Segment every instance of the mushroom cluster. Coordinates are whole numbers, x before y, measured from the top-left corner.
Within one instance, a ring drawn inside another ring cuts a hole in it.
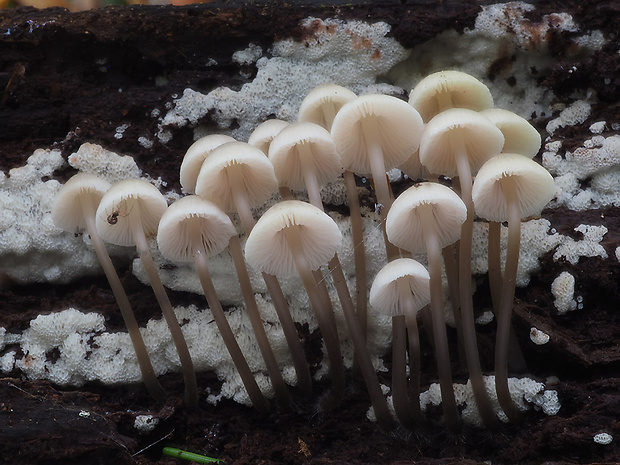
[[[553,177],[532,159],[540,148],[540,135],[526,120],[505,110],[495,109],[489,89],[475,78],[459,71],[444,71],[427,76],[411,91],[409,102],[387,95],[358,95],[333,83],[316,88],[303,100],[296,123],[270,119],[258,126],[247,142],[214,133],[198,140],[189,148],[181,165],[180,180],[185,196],[169,205],[156,187],[144,180],[121,181],[111,187],[80,173],[68,182],[57,200],[56,223],[71,232],[87,230],[118,301],[133,341],[147,389],[158,400],[164,395],[156,379],[129,303],[100,238],[113,244],[135,245],[173,337],[183,371],[188,402],[198,402],[198,390],[191,358],[180,327],[152,259],[148,236],[155,237],[161,254],[170,262],[188,262],[194,265],[214,319],[255,409],[265,412],[270,406],[266,393],[262,393],[228,322],[210,274],[208,258],[227,249],[234,264],[249,318],[280,408],[294,408],[293,394],[308,396],[316,390],[300,336],[278,278],[296,275],[304,286],[326,350],[332,387],[320,403],[322,410],[335,409],[346,395],[346,375],[341,348],[343,338],[349,338],[355,350],[352,379],[364,382],[377,420],[387,430],[398,422],[410,429],[432,420],[420,408],[422,328],[434,352],[445,424],[453,431],[459,431],[461,420],[454,393],[453,354],[463,354],[479,416],[487,427],[496,427],[499,418],[517,419],[518,414],[507,378],[520,352],[511,322],[522,219],[539,214],[554,194]],[[495,384],[500,407],[494,406],[483,376],[477,342],[471,271],[473,226],[475,218],[489,221],[489,281],[496,321]],[[392,396],[395,418],[390,409],[366,345],[368,304],[392,317]],[[261,274],[281,324],[297,377],[296,391],[285,383],[258,309],[247,264]],[[385,262],[369,290],[358,182],[361,177],[369,177],[385,245]],[[339,227],[326,211],[321,195],[322,184],[342,181],[347,193],[355,261],[355,289],[350,288],[338,256],[343,240]],[[386,173],[397,167],[409,175],[411,185],[396,197]],[[501,222],[508,223],[507,256],[503,268],[499,251]],[[456,326],[456,345],[449,338],[445,308],[449,308]],[[335,305],[341,308],[349,332],[345,334],[336,326]],[[258,219],[253,208],[278,198],[282,197]],[[338,300],[333,302],[325,279],[332,283]],[[443,293],[443,275],[447,277],[449,305]],[[244,251],[238,232],[247,237]],[[74,219],[71,210],[82,212]]]

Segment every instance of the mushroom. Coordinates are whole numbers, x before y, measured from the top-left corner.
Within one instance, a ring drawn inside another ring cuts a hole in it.
[[[405,102],[395,97],[384,95],[365,95],[346,103],[337,114],[333,122],[331,132],[339,152],[341,153],[344,169],[360,174],[372,173],[376,195],[381,217],[383,223],[393,201],[385,172],[401,164],[418,148],[423,128],[422,119],[416,110]],[[388,260],[396,259],[400,253],[385,239]]]
[[[541,146],[541,137],[537,130],[524,118],[508,110],[496,108],[491,108],[479,112],[493,122],[504,135],[505,140],[502,153],[517,153],[532,158],[537,154]],[[500,258],[500,240],[501,222],[489,221],[488,246],[489,280],[494,308],[497,310],[499,306],[499,296],[502,285]]]
[[[461,108],[452,108],[442,112],[429,121],[424,131],[420,145],[420,160],[431,172],[438,173],[451,177],[459,176],[461,197],[467,209],[467,219],[462,225],[459,246],[459,293],[463,343],[474,396],[479,410],[485,424],[490,426],[497,422],[484,382],[478,354],[472,296],[471,269],[474,211],[471,198],[472,176],[484,162],[501,151],[504,141],[501,131],[489,120],[475,111]]]
[[[424,182],[409,188],[396,199],[386,220],[386,230],[389,240],[399,247],[412,252],[421,252],[426,251],[428,259],[428,270],[430,277],[430,300],[433,332],[444,414],[449,428],[458,429],[459,418],[454,395],[444,310],[441,271],[441,250],[459,239],[461,228],[467,216],[466,207],[457,194],[447,187],[436,183]],[[413,328],[409,327],[409,335],[413,334]]]
[[[451,108],[464,108],[479,111],[492,107],[493,103],[492,96],[487,86],[474,77],[464,72],[452,70],[446,70],[430,74],[420,81],[411,91],[409,97],[409,102],[419,113],[425,123],[441,112]]]
[[[227,321],[211,277],[207,258],[222,252],[227,246],[231,238],[237,234],[236,230],[229,217],[214,204],[194,195],[190,195],[174,202],[161,217],[157,234],[157,242],[162,256],[173,262],[193,262],[195,266],[207,301],[224,342],[254,406],[258,410],[265,413],[269,408],[269,403],[263,395]],[[259,347],[264,355],[265,345],[274,360],[259,314],[258,316],[262,332],[256,332]],[[254,317],[251,318],[254,328]]]
[[[356,308],[362,331],[365,336],[367,329],[367,295],[366,262],[361,211],[358,190],[353,171],[343,170],[343,176],[346,190],[351,222],[356,286]],[[335,84],[324,84],[313,89],[303,100],[298,113],[298,121],[309,121],[320,125],[330,131],[336,114],[344,104],[355,99],[358,95],[346,88]]]
[[[238,213],[245,234],[250,234],[256,222],[251,211],[252,206],[261,204],[270,198],[278,183],[271,162],[260,149],[243,142],[232,142],[222,145],[212,151],[203,163],[197,181],[196,194],[213,202],[225,211]],[[293,360],[298,380],[298,386],[308,395],[312,389],[312,381],[303,348],[289,310],[288,304],[276,277],[264,272],[262,275],[281,323]]]
[[[420,263],[410,258],[401,258],[393,261],[384,266],[375,277],[370,292],[370,304],[376,309],[384,312],[392,317],[393,340],[392,345],[393,354],[392,361],[392,388],[394,407],[396,414],[403,425],[409,427],[414,423],[420,424],[424,422],[424,418],[420,408],[420,348],[417,324],[417,312],[430,302],[429,273]],[[408,395],[406,375],[406,333],[409,334],[410,379],[412,397],[408,400]]]
[[[289,125],[288,122],[278,119],[269,119],[258,125],[251,134],[248,140],[249,144],[258,148],[266,155],[268,154],[270,144],[274,137],[283,129]]]
[[[136,246],[141,260],[170,331],[179,356],[185,383],[185,397],[190,404],[198,403],[198,394],[197,383],[192,360],[182,331],[164,287],[160,279],[146,237],[156,235],[160,218],[167,209],[167,202],[159,190],[147,181],[139,179],[126,179],[115,184],[103,195],[96,214],[96,229],[105,241],[122,246]]]
[[[298,273],[306,290],[327,350],[332,378],[332,391],[322,406],[326,409],[333,408],[343,397],[345,384],[343,363],[338,334],[312,272],[332,258],[341,244],[342,236],[336,223],[327,214],[310,204],[296,200],[288,200],[274,205],[262,215],[249,235],[246,244],[246,258],[249,264],[260,271],[277,276],[291,276]]]
[[[555,193],[555,184],[553,178],[547,170],[526,156],[515,154],[501,154],[492,158],[483,165],[477,175],[472,192],[476,213],[490,221],[508,221],[507,253],[498,314],[495,357],[495,377],[498,399],[502,408],[510,420],[515,420],[518,416],[518,412],[512,400],[508,386],[508,353],[511,318],[519,256],[521,220],[526,217],[539,214],[547,203],[552,199]]]
[[[158,401],[162,401],[166,394],[157,379],[136,319],[130,303],[102,239],[98,233],[95,225],[96,211],[101,199],[112,184],[95,175],[86,173],[78,173],[68,180],[59,191],[56,196],[51,212],[52,218],[56,226],[68,232],[80,232],[86,230],[91,238],[91,242],[115,297],[136,354],[137,359],[144,383],[150,395]]]
[[[225,143],[235,141],[235,139],[229,136],[221,134],[211,134],[199,139],[192,144],[187,151],[182,161],[180,169],[180,184],[185,192],[191,194],[195,194],[196,183],[197,177],[201,166],[204,160],[212,150]]]
[[[342,170],[340,158],[329,132],[319,125],[308,122],[300,122],[292,124],[280,132],[273,140],[268,154],[280,183],[294,189],[307,189],[311,204],[323,211],[324,207],[320,194],[319,186],[339,176]],[[355,348],[356,359],[372,400],[377,418],[387,427],[393,422],[380,387],[365,341],[365,334],[358,319],[338,256],[336,253],[328,263]],[[323,293],[327,295],[327,302],[331,306],[324,279],[320,275],[316,277]],[[333,311],[329,319],[333,319]]]
[[[524,118],[508,110],[497,108],[490,108],[479,112],[493,122],[504,135],[505,141],[501,152],[520,154],[532,158],[537,154],[541,146],[541,137],[538,131]],[[495,313],[499,313],[499,303],[502,285],[502,277],[500,251],[501,222],[489,221],[488,226],[488,275],[492,300]],[[526,371],[526,364],[515,333],[511,327],[509,350],[509,361],[512,369]]]

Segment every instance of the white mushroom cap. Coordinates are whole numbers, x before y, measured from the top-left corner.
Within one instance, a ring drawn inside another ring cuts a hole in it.
[[[296,226],[300,228],[303,244],[303,251],[312,270],[317,269],[330,260],[341,246],[342,235],[335,221],[320,209],[302,201],[290,200],[278,203],[265,212],[257,222],[247,240],[245,250],[247,260],[249,264],[260,271],[279,276],[291,276],[298,273],[285,234],[285,228]]]
[[[487,220],[500,222],[507,220],[507,203],[502,191],[501,184],[509,178],[515,183],[517,195],[521,211],[521,218],[538,215],[555,194],[555,185],[553,177],[546,169],[528,157],[516,154],[502,154],[494,157],[483,165],[475,179],[472,190],[472,196],[476,213]]]
[[[206,256],[211,256],[220,253],[227,247],[231,237],[236,234],[236,230],[228,215],[213,203],[194,195],[190,195],[175,201],[166,211],[161,218],[157,236],[158,247],[162,255],[167,259],[174,262],[193,262],[196,244],[192,241],[190,221],[198,222],[200,230],[201,243]]]
[[[225,143],[235,141],[235,139],[229,136],[221,134],[211,134],[196,140],[188,149],[182,161],[180,169],[180,183],[185,192],[192,194],[195,192],[196,182],[201,167],[204,160],[212,150]]]
[[[426,268],[418,262],[409,258],[401,258],[392,261],[383,267],[377,274],[372,284],[369,296],[370,304],[376,309],[382,311],[391,316],[395,316],[404,314],[404,309],[398,284],[398,279],[406,279],[410,287],[413,298],[416,311],[430,303],[430,277]]]
[[[526,119],[508,110],[497,108],[491,108],[479,112],[492,121],[501,131],[504,136],[505,141],[502,152],[507,153],[517,153],[532,158],[537,154],[541,146],[541,135]]]
[[[420,145],[420,161],[429,171],[451,177],[459,175],[454,155],[456,147],[452,144],[455,138],[462,138],[469,161],[472,173],[476,172],[489,158],[500,153],[504,143],[504,138],[500,130],[487,118],[472,110],[457,108],[453,108],[442,112],[436,116],[426,125]]]
[[[289,125],[288,122],[278,119],[269,119],[258,125],[251,134],[248,140],[249,144],[258,148],[267,156],[269,149],[272,140],[280,131]]]
[[[409,102],[420,114],[424,122],[428,122],[439,113],[449,108],[467,108],[472,110],[479,111],[493,106],[493,99],[488,87],[474,77],[466,73],[452,70],[447,70],[430,74],[420,81],[412,90],[409,97]]]
[[[322,127],[314,123],[306,122],[298,122],[290,125],[281,131],[272,141],[269,150],[269,158],[273,165],[276,176],[280,184],[298,190],[306,190],[301,157],[310,154],[304,162],[313,168],[318,184],[322,185],[337,178],[342,172],[341,157],[337,150],[330,133]],[[307,149],[302,151],[302,145]]]
[[[213,150],[205,160],[198,176],[196,188],[196,194],[215,203],[225,211],[234,211],[235,207],[232,194],[231,183],[235,183],[246,191],[249,202],[253,206],[260,205],[269,199],[278,186],[277,180],[271,162],[260,149],[243,142],[231,142],[222,145]],[[229,170],[233,165],[239,165],[241,173],[241,178],[230,179]]]
[[[431,206],[435,220],[437,237],[442,248],[455,242],[459,239],[462,225],[466,219],[467,213],[465,205],[459,196],[449,188],[438,183],[424,182],[411,187],[398,196],[394,202],[387,216],[386,223],[386,233],[390,242],[400,248],[413,252],[424,252],[426,248],[421,219],[418,208],[422,206]]]
[[[383,154],[385,169],[389,170],[401,164],[414,152],[418,149],[423,128],[422,120],[415,109],[403,101],[395,97],[384,95],[364,95],[347,103],[340,109],[333,122],[331,133],[342,158],[344,169],[363,175],[369,175],[371,171],[365,134],[369,129],[375,132],[381,140],[380,144]]]
[[[98,206],[104,194],[112,186],[108,181],[93,174],[85,173],[78,173],[68,180],[61,188],[56,195],[51,212],[52,218],[56,226],[68,232],[79,232],[86,229],[86,222],[82,212],[80,196],[91,196],[94,208]]]
[[[331,121],[327,122],[325,118],[324,107],[331,104],[334,116],[345,103],[355,99],[357,96],[354,92],[344,87],[334,84],[325,84],[316,87],[310,91],[301,103],[298,114],[298,121],[306,121],[315,123],[329,130],[331,129]]]
[[[106,241],[113,244],[124,246],[130,246],[135,245],[130,223],[130,215],[137,216],[141,220],[143,229],[146,236],[150,236],[156,234],[160,219],[167,208],[167,203],[164,197],[158,189],[147,181],[140,179],[127,179],[118,182],[111,187],[102,198],[97,210],[96,227],[101,237]]]

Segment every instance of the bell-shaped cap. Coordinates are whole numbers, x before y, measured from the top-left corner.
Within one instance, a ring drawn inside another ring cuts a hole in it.
[[[341,232],[333,219],[317,207],[302,201],[292,200],[287,200],[273,206],[263,214],[254,227],[247,240],[245,250],[246,258],[249,264],[260,271],[279,276],[291,276],[297,273],[295,262],[285,234],[285,228],[298,228],[301,235],[303,252],[311,269],[317,269],[330,260],[341,246],[342,238]]]
[[[300,106],[298,114],[298,121],[308,121],[319,125],[330,131],[334,117],[343,105],[355,99],[357,96],[354,92],[344,87],[334,84],[323,84],[312,89],[303,100]],[[332,114],[331,118],[325,116]]]
[[[216,255],[221,252],[227,247],[231,237],[236,234],[236,230],[229,216],[213,203],[194,195],[190,195],[175,201],[166,211],[161,218],[157,235],[158,246],[161,253],[166,259],[175,262],[192,262],[198,246],[206,256]]]
[[[459,175],[456,160],[456,155],[458,151],[464,150],[469,160],[471,172],[475,173],[488,159],[500,153],[504,143],[504,138],[500,130],[487,118],[472,110],[458,108],[454,108],[442,112],[436,116],[427,124],[422,137],[419,154],[421,163],[431,172],[451,177]]]
[[[196,140],[188,149],[182,161],[180,169],[180,183],[185,192],[191,194],[195,194],[196,181],[203,162],[212,150],[225,143],[235,141],[235,139],[229,136],[221,134],[211,134]]]
[[[480,112],[480,114],[486,117],[494,123],[500,130],[504,136],[505,140],[502,153],[517,153],[532,158],[536,156],[541,147],[541,135],[526,119],[508,110],[497,108],[491,108]]]
[[[197,180],[196,194],[215,203],[223,210],[229,212],[235,211],[235,205],[233,199],[233,185],[243,190],[251,207],[259,205],[267,201],[278,187],[278,183],[271,162],[261,150],[247,143],[241,142],[231,142],[222,145],[213,150],[203,163]],[[236,166],[236,169],[230,169]]]
[[[402,291],[398,284],[398,280],[406,280],[411,293],[416,311],[418,311],[430,303],[430,277],[426,268],[414,259],[408,258],[400,258],[390,262],[377,273],[370,290],[369,301],[372,307],[391,316],[397,316],[405,313]]]
[[[431,225],[424,225],[420,216],[420,207],[432,208],[433,216],[435,220],[436,229],[435,233],[442,248],[455,242],[460,238],[461,226],[466,219],[467,213],[465,205],[459,196],[449,188],[437,183],[425,182],[412,186],[398,196],[388,213],[385,227],[388,240],[398,247],[415,253],[424,252],[426,249],[423,226],[432,227]]]
[[[142,227],[146,236],[151,236],[156,234],[160,219],[167,208],[166,199],[156,187],[147,181],[140,179],[127,179],[115,183],[103,196],[97,209],[96,226],[101,237],[106,241],[113,244],[124,246],[130,246],[135,245],[130,220],[130,215],[142,222]]]
[[[80,232],[86,229],[86,221],[82,212],[81,197],[90,197],[95,209],[97,208],[104,194],[112,186],[108,181],[93,174],[85,173],[78,173],[68,180],[61,188],[56,195],[52,208],[51,213],[54,224],[59,228],[69,232]]]
[[[369,144],[376,144],[381,147],[386,171],[391,169],[403,163],[419,146],[423,128],[422,120],[416,110],[405,102],[393,96],[371,94],[359,97],[345,104],[336,115],[331,130],[332,136],[341,155],[344,169],[363,175],[371,175],[371,165],[369,159]]]
[[[273,165],[276,176],[280,184],[296,190],[306,190],[303,167],[311,167],[319,185],[322,185],[337,178],[342,172],[341,158],[337,150],[330,133],[322,127],[314,123],[306,122],[300,122],[291,124],[280,132],[272,141],[269,150],[269,158]],[[302,163],[302,157],[306,158]]]
[[[493,99],[488,87],[474,77],[466,73],[453,70],[447,70],[430,74],[420,81],[410,92],[409,102],[420,114],[424,122],[428,122],[439,113],[450,108],[464,108],[479,111],[493,106]]]
[[[274,137],[283,129],[289,125],[288,122],[278,119],[269,119],[258,125],[251,134],[248,140],[249,144],[258,148],[266,155],[268,155],[270,144]]]
[[[553,177],[546,169],[528,157],[517,154],[501,154],[494,157],[484,164],[477,175],[472,188],[472,197],[476,213],[489,221],[502,222],[508,220],[507,201],[502,189],[502,182],[513,182],[518,199],[522,218],[540,214],[542,210],[555,194],[555,185]]]

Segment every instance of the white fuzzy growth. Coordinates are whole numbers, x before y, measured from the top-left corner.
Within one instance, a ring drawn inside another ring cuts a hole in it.
[[[583,240],[576,241],[569,237],[564,236],[562,243],[556,250],[553,257],[556,261],[563,258],[573,265],[576,265],[579,261],[580,257],[599,257],[605,259],[608,257],[607,253],[604,248],[600,243],[608,230],[605,226],[592,226],[582,224],[573,229],[583,234]]]
[[[375,83],[377,76],[384,74],[392,67],[407,56],[407,51],[392,38],[386,37],[391,27],[382,22],[372,24],[356,21],[308,18],[301,25],[309,32],[303,43],[288,39],[273,44],[271,59],[265,56],[256,60],[257,74],[253,81],[244,85],[238,92],[225,87],[217,88],[205,95],[187,88],[181,97],[175,101],[173,107],[160,121],[160,140],[167,135],[165,127],[170,125],[183,126],[188,124],[194,125],[210,111],[215,110],[214,118],[221,128],[228,128],[234,120],[240,125],[229,134],[240,140],[246,140],[257,124],[272,115],[287,121],[293,121],[303,98],[315,86],[329,82],[351,88],[357,92],[363,92]],[[232,56],[237,61],[255,60],[258,55],[258,49],[249,48]],[[389,90],[383,85],[383,91]]]
[[[559,314],[563,314],[569,311],[574,311],[577,307],[577,303],[574,299],[575,279],[573,275],[568,272],[564,271],[553,280],[551,287],[551,292],[554,297],[554,304]]]
[[[558,117],[550,121],[547,125],[546,130],[550,135],[554,134],[556,130],[568,126],[572,126],[583,123],[590,115],[591,111],[591,105],[587,102],[583,100],[578,100],[570,106],[563,110]]]
[[[549,342],[550,338],[550,336],[542,331],[534,327],[533,326],[530,330],[530,339],[534,344],[539,345],[543,345]]]
[[[111,183],[130,178],[139,178],[142,173],[136,164],[133,158],[129,156],[121,156],[104,148],[99,145],[90,143],[83,143],[78,150],[78,151],[69,156],[68,161],[71,166],[83,172],[94,174],[103,178]]]
[[[140,433],[145,434],[150,432],[154,430],[159,423],[159,418],[155,417],[152,415],[136,415],[134,422],[134,428],[138,430]]]
[[[603,432],[604,433],[600,433],[596,434],[593,438],[593,441],[598,444],[604,445],[608,445],[609,444],[613,441],[613,437],[611,434]]]
[[[512,399],[519,411],[526,411],[532,408],[541,409],[548,415],[555,415],[561,407],[556,391],[546,390],[544,384],[528,378],[508,378],[508,384]],[[484,424],[476,406],[470,380],[465,384],[454,384],[455,398],[458,406],[465,406],[461,413],[464,423],[483,428]],[[500,407],[495,388],[495,376],[485,376],[484,380],[487,393],[491,401],[494,412],[501,421],[507,422],[508,419]],[[441,395],[439,383],[434,383],[429,386],[429,389],[420,395],[420,407],[425,410],[432,405],[437,406],[441,404]]]

